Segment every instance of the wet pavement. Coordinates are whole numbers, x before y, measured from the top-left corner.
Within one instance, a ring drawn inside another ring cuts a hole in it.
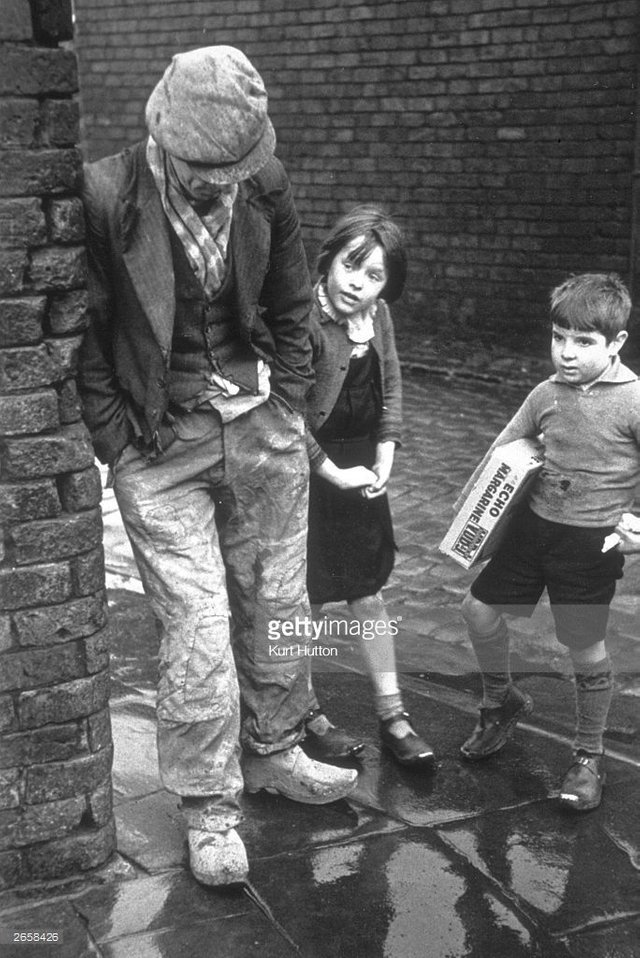
[[[245,796],[242,832],[251,862],[250,883],[242,889],[222,891],[201,887],[188,872],[185,836],[175,800],[160,787],[155,751],[154,697],[157,638],[111,495],[106,492],[103,506],[112,632],[112,719],[115,754],[113,778],[119,855],[98,873],[0,895],[0,955],[63,958],[201,958],[263,958],[356,956],[361,958],[639,958],[640,945],[640,556],[630,559],[612,608],[610,646],[618,680],[607,739],[608,782],[602,807],[581,817],[560,812],[555,799],[569,759],[574,706],[567,657],[555,642],[548,607],[543,603],[530,621],[513,621],[514,663],[520,684],[534,696],[536,709],[501,753],[481,764],[464,764],[457,749],[474,723],[480,685],[459,612],[460,599],[474,576],[440,554],[436,548],[449,523],[453,501],[478,458],[516,407],[529,386],[444,381],[417,362],[405,377],[406,437],[398,456],[391,497],[399,550],[396,567],[385,593],[391,616],[399,621],[397,649],[406,704],[417,726],[437,749],[439,765],[433,773],[398,768],[380,751],[370,694],[353,641],[347,635],[331,640],[339,654],[315,671],[321,702],[334,721],[362,735],[366,743],[356,792],[348,800],[327,806],[303,806],[269,795]],[[11,945],[7,930],[59,929],[62,939],[58,945]],[[346,620],[344,606],[327,608],[332,621]]]

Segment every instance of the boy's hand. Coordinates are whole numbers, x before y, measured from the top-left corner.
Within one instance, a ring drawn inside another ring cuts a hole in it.
[[[615,533],[618,537],[618,542],[617,546],[621,552],[627,554],[640,552],[640,518],[628,513],[624,513],[620,521],[615,528]]]

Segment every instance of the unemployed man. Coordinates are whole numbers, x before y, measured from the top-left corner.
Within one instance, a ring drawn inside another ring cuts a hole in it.
[[[305,579],[308,468],[302,411],[312,377],[308,322],[312,299],[307,267],[289,181],[274,153],[275,139],[262,78],[242,52],[230,46],[213,46],[175,55],[145,106],[148,138],[129,149],[86,166],[84,196],[88,233],[91,321],[81,353],[79,388],[97,456],[111,467],[115,493],[145,589],[161,627],[157,705],[159,766],[165,788],[179,796],[187,827],[191,870],[197,879],[212,886],[243,881],[249,871],[244,846],[235,828],[241,819],[239,793],[264,789],[304,803],[329,803],[350,793],[357,773],[310,760],[300,748],[309,697],[307,638],[286,639],[286,655],[273,655],[273,635],[278,623],[301,621],[308,615]]]

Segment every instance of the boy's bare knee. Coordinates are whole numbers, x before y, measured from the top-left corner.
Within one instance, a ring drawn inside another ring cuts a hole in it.
[[[500,616],[493,607],[484,603],[476,598],[469,591],[462,602],[462,614],[468,626],[480,633],[489,633],[499,624]]]
[[[604,640],[601,640],[584,649],[571,649],[570,653],[573,664],[578,667],[597,664],[603,662],[607,656],[607,648]]]

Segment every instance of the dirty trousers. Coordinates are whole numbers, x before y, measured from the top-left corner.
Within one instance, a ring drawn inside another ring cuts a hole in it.
[[[240,820],[238,796],[242,786],[238,740],[247,751],[266,755],[299,742],[309,697],[308,638],[278,643],[280,621],[306,619],[310,613],[306,592],[306,544],[308,497],[308,466],[302,417],[273,395],[268,401],[226,424],[214,409],[202,407],[175,420],[176,439],[158,459],[148,463],[133,446],[126,447],[115,469],[114,491],[145,589],[160,625],[159,678],[157,704],[159,765],[164,787],[180,796],[211,796],[210,815],[218,817],[212,828],[230,828]],[[242,703],[241,723],[238,686]]]

